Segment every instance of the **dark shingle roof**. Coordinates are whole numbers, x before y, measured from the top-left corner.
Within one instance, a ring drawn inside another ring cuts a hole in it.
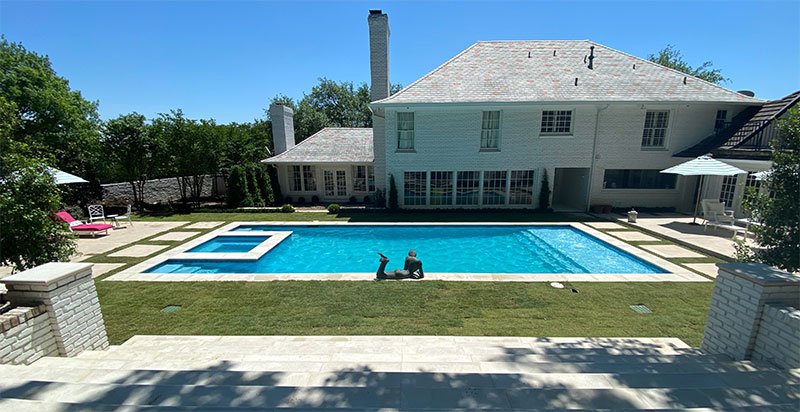
[[[378,105],[424,103],[498,102],[533,102],[540,101],[563,102],[571,101],[718,102],[757,104],[764,101],[752,98],[657,64],[587,40],[538,41],[504,41],[478,42],[444,64],[394,95],[372,104]],[[587,58],[594,45],[593,69],[588,69]]]

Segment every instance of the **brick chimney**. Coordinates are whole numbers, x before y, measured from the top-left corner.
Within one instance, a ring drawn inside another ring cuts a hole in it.
[[[383,99],[389,96],[390,87],[389,74],[389,36],[388,15],[379,10],[370,10],[368,18],[370,45],[370,62],[371,74],[370,101],[375,101]]]
[[[295,140],[293,120],[293,111],[290,107],[280,104],[272,104],[269,109],[269,113],[272,124],[272,134],[274,147],[274,151],[273,155],[278,155],[292,148],[295,144]]]

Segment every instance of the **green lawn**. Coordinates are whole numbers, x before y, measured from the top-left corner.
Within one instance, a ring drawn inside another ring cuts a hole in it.
[[[700,345],[713,283],[574,283],[579,293],[551,288],[547,283],[494,282],[451,282],[433,281],[411,282],[292,281],[278,282],[98,282],[97,287],[109,337],[113,344],[118,344],[137,334],[280,335],[464,335],[677,337],[692,345]],[[423,222],[464,221],[587,221],[576,215],[489,211],[418,212],[346,211],[337,216],[324,213],[198,213],[163,216],[143,216],[138,220],[205,221],[258,221],[281,220],[291,221],[336,220],[354,222],[410,221]],[[102,255],[90,258],[90,262],[117,262],[135,264],[147,258],[115,258]],[[628,307],[633,304],[645,304],[654,311],[649,315],[639,315]],[[181,305],[182,310],[165,315],[159,311],[167,305]],[[167,244],[144,239],[139,244]]]

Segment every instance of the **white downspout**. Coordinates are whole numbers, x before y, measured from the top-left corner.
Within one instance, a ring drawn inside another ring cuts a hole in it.
[[[593,146],[590,169],[590,172],[588,178],[586,198],[586,209],[587,213],[590,209],[590,205],[592,188],[592,183],[593,179],[596,160],[597,144],[598,139],[599,121],[600,112],[607,109],[611,104],[607,104],[602,108],[597,107],[595,123]]]

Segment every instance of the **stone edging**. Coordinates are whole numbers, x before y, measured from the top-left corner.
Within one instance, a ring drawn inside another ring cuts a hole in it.
[[[46,305],[41,304],[33,307],[25,307],[23,306],[14,308],[0,315],[0,333],[4,333],[17,326],[33,318],[46,313]]]

